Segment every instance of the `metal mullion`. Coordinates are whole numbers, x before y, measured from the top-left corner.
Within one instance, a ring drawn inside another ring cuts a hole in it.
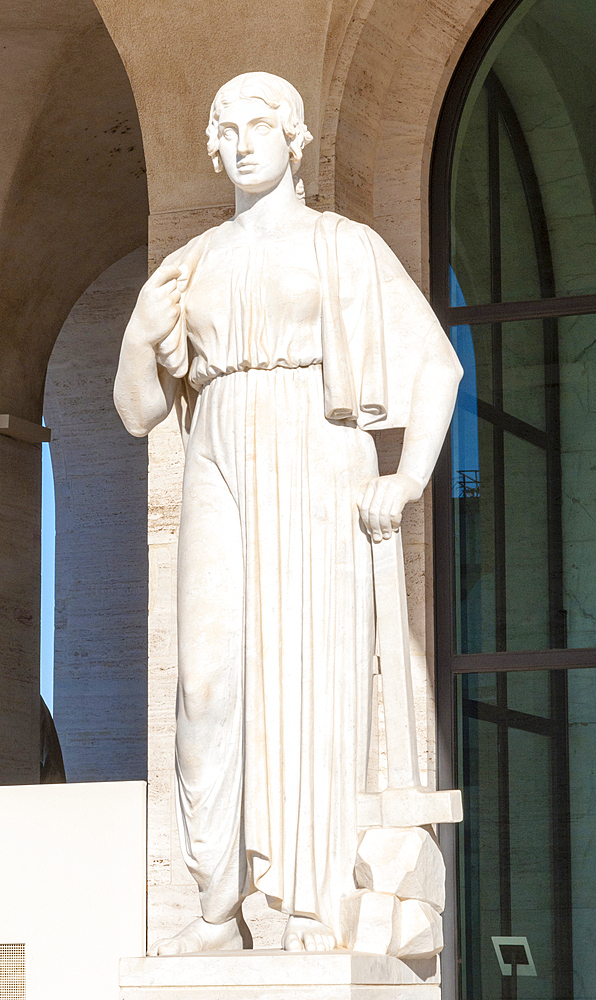
[[[596,294],[578,296],[554,297],[520,301],[486,303],[477,305],[450,307],[443,310],[445,321],[449,326],[486,324],[490,322],[510,322],[520,320],[542,319],[552,316],[559,317],[581,315],[588,315],[596,313]]]
[[[563,648],[567,645],[566,618],[564,607],[562,506],[562,483],[560,421],[560,376],[558,342],[558,322],[556,318],[544,319],[545,409],[545,415],[548,446],[546,453],[546,493],[547,515],[549,628],[549,643],[552,648]]]
[[[543,717],[526,713],[513,709],[471,699],[462,699],[462,711],[465,716],[478,719],[482,721],[494,724],[504,722],[511,728],[553,738],[557,732],[557,724],[549,717]]]
[[[498,776],[497,780],[498,790],[498,842],[500,909],[500,933],[504,936],[511,936],[512,923],[511,874],[510,839],[509,765],[508,726],[504,715],[497,724],[497,740]],[[496,678],[497,704],[501,710],[507,710],[507,674],[498,674]],[[502,1000],[511,1000],[511,983],[508,977],[502,977]]]
[[[506,412],[491,405],[480,399],[476,399],[476,404],[478,416],[493,425],[542,449],[546,449],[548,445],[547,433]]]
[[[468,822],[464,826],[460,834],[463,838],[466,875],[464,879],[463,891],[466,915],[462,945],[464,945],[470,960],[466,961],[466,1000],[473,1000],[481,985],[481,963],[479,959],[480,944],[476,934],[476,941],[474,941],[474,929],[479,919],[479,876],[478,855],[472,850],[473,840],[472,824]],[[463,794],[468,796],[467,807],[473,795],[479,796],[479,771],[480,734],[476,726],[476,745],[474,753],[470,732],[469,719],[461,715],[462,734],[467,752],[463,756]],[[480,973],[480,982],[475,982],[475,973]],[[473,864],[475,870],[469,871]],[[474,814],[473,804],[470,810]],[[476,801],[476,811],[479,803]],[[476,958],[471,958],[476,952]]]
[[[502,428],[493,424],[494,537],[495,623],[495,640],[497,652],[506,649],[506,573],[504,435]],[[492,95],[488,91],[488,182],[489,216],[490,278],[492,302],[499,302],[501,298],[501,233],[499,119],[498,106]],[[491,323],[492,380],[493,406],[498,411],[503,409],[502,329],[501,323]]]
[[[469,654],[454,654],[451,658],[451,669],[455,674],[474,673],[489,673],[501,671],[538,670],[553,670],[575,668],[596,668],[596,649],[592,648],[540,650],[477,653]]]
[[[573,996],[573,960],[571,858],[570,802],[567,672],[554,671],[549,674],[551,714],[556,730],[550,746],[551,780],[551,798],[553,897],[552,901],[553,919],[554,991],[556,997]]]
[[[506,651],[507,641],[506,580],[506,545],[505,500],[504,433],[501,427],[493,426],[494,535],[494,573],[495,595],[495,640],[496,652]]]
[[[495,304],[501,301],[502,295],[501,257],[500,154],[499,119],[498,106],[489,90],[488,95],[488,188],[489,210],[489,244],[491,300]]]

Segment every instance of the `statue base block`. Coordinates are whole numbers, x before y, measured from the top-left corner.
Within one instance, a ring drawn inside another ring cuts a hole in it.
[[[120,963],[120,1000],[441,1000],[438,959],[405,962],[392,956],[369,955],[338,950],[330,953],[311,954],[257,950],[241,952],[215,952],[189,956],[156,958],[123,958]]]
[[[375,827],[417,827],[440,823],[460,823],[463,818],[461,791],[457,790],[434,791],[422,786],[413,786],[402,788],[389,788],[377,793],[363,793],[358,796],[358,826],[362,828]]]

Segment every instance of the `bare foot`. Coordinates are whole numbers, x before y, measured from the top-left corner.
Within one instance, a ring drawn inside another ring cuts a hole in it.
[[[310,952],[327,952],[333,950],[336,946],[336,941],[333,933],[329,927],[313,918],[303,916],[291,915],[288,919],[282,940],[282,949],[289,952],[305,951]]]
[[[196,953],[204,951],[251,949],[253,945],[251,933],[240,911],[235,917],[221,924],[212,924],[200,917],[189,924],[174,937],[167,939],[162,939],[153,944],[147,954],[152,957],[163,956],[173,956]]]

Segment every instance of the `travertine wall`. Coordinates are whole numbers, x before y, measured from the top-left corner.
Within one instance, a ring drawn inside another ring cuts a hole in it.
[[[56,499],[56,556],[54,717],[62,748],[68,781],[146,780],[147,766],[147,440],[132,438],[125,430],[113,405],[112,388],[123,333],[147,270],[147,249],[143,246],[107,269],[87,290],[72,309],[58,337],[48,367],[44,406],[46,421],[52,429],[51,449]]]

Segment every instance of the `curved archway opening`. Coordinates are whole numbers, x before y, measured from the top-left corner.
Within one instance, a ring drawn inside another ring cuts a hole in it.
[[[147,731],[147,441],[128,436],[113,406],[112,387],[122,335],[147,271],[147,249],[143,246],[106,269],[81,296],[69,314],[54,347],[47,372],[44,410],[52,431],[51,451],[56,498],[56,557],[54,663],[54,714],[69,781],[146,779]]]
[[[0,783],[36,783],[39,779],[39,684],[41,448],[41,424],[46,367],[57,335],[77,298],[104,269],[147,240],[147,196],[142,140],[134,99],[123,63],[92,1],[80,0],[50,6],[26,1],[18,7],[18,15],[7,13],[0,28],[5,59],[0,74],[0,99],[4,123],[0,178],[0,256],[2,280],[0,348],[3,360],[0,376],[0,411],[34,426],[28,437],[0,435],[0,486],[7,503],[0,531],[0,642],[8,654],[0,670]]]

